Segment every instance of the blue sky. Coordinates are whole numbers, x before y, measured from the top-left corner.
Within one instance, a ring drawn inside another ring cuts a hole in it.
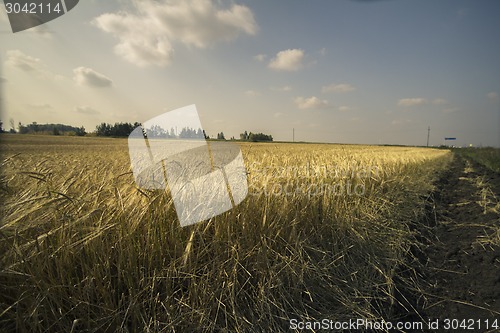
[[[205,130],[213,136],[221,130],[228,136],[237,136],[245,130],[272,134],[276,140],[291,140],[294,127],[296,140],[325,142],[422,145],[426,143],[427,127],[431,127],[431,145],[440,145],[445,137],[457,137],[457,145],[500,145],[500,1],[466,0],[295,1],[219,1],[197,0],[182,1],[84,0],[69,13],[42,26],[14,34],[10,30],[5,13],[0,14],[0,54],[3,100],[2,120],[6,123],[12,118],[17,122],[59,122],[93,129],[99,122],[134,121],[143,122],[166,111],[196,103]]]

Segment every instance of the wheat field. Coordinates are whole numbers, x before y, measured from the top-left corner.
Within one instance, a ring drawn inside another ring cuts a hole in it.
[[[398,270],[412,268],[407,265],[410,248],[419,244],[410,226],[423,216],[425,199],[432,190],[432,182],[453,158],[449,151],[423,148],[320,144],[240,143],[247,170],[249,193],[246,199],[233,210],[192,226],[181,228],[168,190],[144,190],[136,186],[131,172],[126,139],[4,135],[2,139],[0,254],[0,329],[4,331],[45,332],[289,332],[289,319],[318,320],[325,318],[344,320],[355,317],[374,319],[387,315],[397,303],[394,278]]]

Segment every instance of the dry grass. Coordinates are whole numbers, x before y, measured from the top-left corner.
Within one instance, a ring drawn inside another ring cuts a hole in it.
[[[47,138],[5,136],[2,146],[1,212],[3,219],[0,228],[0,329],[33,332],[64,331],[109,332],[287,332],[289,320],[381,318],[383,309],[394,305],[394,272],[404,263],[413,239],[407,222],[419,220],[423,213],[423,202],[437,171],[445,167],[452,156],[448,151],[414,148],[296,144],[243,144],[242,149],[248,172],[250,194],[235,210],[187,228],[180,228],[169,192],[140,190],[135,185],[130,171],[126,140],[90,138]],[[364,189],[362,193],[334,192],[327,186],[347,183]],[[318,192],[318,185],[326,185],[326,190]],[[278,192],[285,187],[288,193]]]

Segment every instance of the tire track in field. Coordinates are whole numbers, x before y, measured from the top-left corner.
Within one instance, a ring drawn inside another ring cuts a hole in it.
[[[497,320],[500,327],[500,247],[488,242],[485,236],[491,235],[500,223],[500,216],[498,200],[500,200],[500,175],[464,158],[455,155],[455,159],[436,185],[438,190],[434,193],[435,215],[435,225],[416,227],[425,237],[425,246],[420,254],[420,260],[423,265],[424,302],[420,303],[423,316],[431,319],[486,320]],[[497,331],[486,329],[485,324],[480,329],[476,323],[473,332]]]

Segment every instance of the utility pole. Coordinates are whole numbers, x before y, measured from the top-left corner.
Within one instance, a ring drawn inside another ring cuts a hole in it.
[[[429,146],[429,142],[430,132],[430,125],[428,128],[427,143],[427,148]]]
[[[293,142],[295,142],[295,130],[293,127]]]

